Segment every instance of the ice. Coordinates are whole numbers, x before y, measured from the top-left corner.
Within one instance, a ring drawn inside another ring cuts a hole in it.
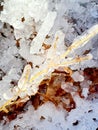
[[[68,93],[71,93],[76,104],[76,108],[68,112],[62,108],[60,103],[57,107],[51,102],[47,102],[40,106],[35,110],[31,104],[31,102],[29,102],[24,113],[18,115],[16,119],[4,125],[0,121],[0,130],[12,130],[16,129],[23,130],[32,130],[30,129],[39,130],[97,130],[98,128],[98,110],[97,112],[98,104],[98,99],[93,98],[93,100],[88,99],[89,93],[89,87],[93,82],[85,78],[83,72],[84,68],[93,67],[98,67],[98,35],[96,35],[98,32],[98,2],[95,0],[45,0],[3,0],[5,1],[0,4],[3,5],[3,11],[0,12],[0,70],[3,74],[1,75],[0,86],[0,110],[6,101],[8,106],[10,104],[9,100],[12,99],[16,100],[19,97],[23,98],[24,102],[28,101],[30,97],[35,95],[38,91],[40,82],[44,79],[50,78],[52,73],[56,68],[59,71],[64,71],[64,67],[68,67],[74,71],[71,76],[75,82],[80,82],[81,94],[85,98],[80,98],[77,92],[77,88],[72,83],[68,82],[67,83],[63,82],[61,84],[61,88]],[[43,44],[50,45],[50,48],[46,49],[47,50],[43,49]],[[16,46],[16,40],[20,41],[19,42],[19,46]],[[9,122],[8,121],[5,116],[3,121]],[[78,60],[84,58],[83,62]],[[21,93],[17,94],[20,89]],[[79,61],[77,65],[75,61]],[[76,58],[76,60],[72,59]]]

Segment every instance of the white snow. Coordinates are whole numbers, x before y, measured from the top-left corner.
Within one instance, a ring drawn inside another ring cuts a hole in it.
[[[98,104],[96,99],[96,103],[92,102],[93,101],[88,101],[78,98],[80,97],[75,97],[77,98],[77,108],[73,110],[69,113],[68,113],[63,109],[61,107],[57,108],[51,103],[46,103],[40,107],[39,108],[39,109],[35,111],[33,107],[31,105],[28,107],[28,111],[26,113],[18,115],[17,119],[8,124],[4,127],[2,127],[6,130],[11,129],[9,130],[13,130],[16,125],[17,127],[17,129],[24,130],[22,129],[28,130],[32,128],[32,129],[37,130],[56,130],[96,130],[96,129],[98,126],[98,115],[97,117],[98,112],[97,110]],[[77,120],[78,122],[78,124],[77,125],[73,125]],[[44,119],[41,119],[41,117],[44,117]]]
[[[16,119],[10,122],[3,126],[3,121],[0,124],[0,130],[33,130],[75,130],[98,130],[98,103],[98,99],[89,100],[88,95],[88,91],[89,87],[92,82],[87,79],[84,79],[83,73],[80,72],[79,69],[83,70],[84,68],[89,67],[98,67],[98,35],[96,35],[98,32],[98,4],[97,0],[47,0],[5,0],[0,4],[3,5],[3,11],[0,12],[0,72],[2,71],[3,75],[0,81],[0,107],[10,99],[12,99],[15,95],[15,101],[18,96],[22,98],[27,97],[23,100],[26,101],[29,99],[27,96],[35,95],[38,90],[38,86],[42,80],[50,77],[52,72],[59,67],[69,67],[74,71],[71,76],[75,82],[80,82],[80,86],[82,89],[82,95],[85,97],[82,100],[75,92],[75,85],[73,88],[73,83],[61,83],[61,88],[66,91],[74,95],[74,99],[76,104],[76,108],[69,112],[63,109],[60,104],[57,108],[50,102],[41,105],[36,111],[30,103],[28,106],[28,110],[24,113],[20,114]],[[84,59],[89,59],[89,60],[75,64],[74,58],[81,59],[82,61],[82,54],[84,57]],[[43,43],[47,44],[52,46],[48,49],[43,49]],[[20,46],[16,48],[16,39],[19,40]],[[90,54],[84,55],[85,50],[90,50]],[[27,62],[31,62],[33,67],[27,64]],[[17,95],[16,93],[20,90],[23,91]],[[10,83],[15,81],[15,85]],[[47,39],[46,36],[50,36]],[[5,116],[4,120],[7,120]],[[84,42],[82,43],[82,39]],[[21,20],[24,19],[24,21]]]

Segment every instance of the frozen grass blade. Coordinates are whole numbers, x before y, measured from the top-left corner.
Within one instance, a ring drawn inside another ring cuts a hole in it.
[[[15,103],[16,98],[18,97],[21,92],[27,91],[27,90],[26,86],[27,87],[31,84],[32,86],[32,83],[36,80],[38,80],[39,85],[40,84],[39,79],[36,79],[40,77],[38,76],[42,76],[43,80],[45,78],[44,76],[49,74],[50,69],[52,74],[53,70],[58,68],[59,67],[65,67],[65,71],[68,70],[66,71],[70,70],[66,68],[70,67],[68,66],[71,65],[87,60],[89,60],[93,57],[91,55],[87,55],[83,57],[78,57],[74,59],[70,59],[72,60],[68,59],[70,58],[64,59],[68,54],[72,52],[76,49],[82,46],[83,46],[92,38],[98,33],[98,25],[93,26],[90,30],[89,28],[88,32],[81,37],[79,38],[69,47],[68,48],[66,52],[60,56],[56,55],[56,52],[57,44],[59,36],[55,38],[54,42],[51,48],[50,49],[49,51],[48,49],[48,55],[50,50],[50,54],[54,54],[47,58],[51,58],[49,59],[51,60],[47,59],[46,59],[45,63],[46,67],[45,69],[42,69],[34,74],[34,75],[30,77],[31,70],[31,66],[30,65],[26,65],[24,69],[23,73],[18,83],[18,90],[13,98],[7,101],[0,109],[0,111],[5,111],[7,113],[8,111],[6,107],[7,106],[11,104]],[[58,58],[55,60],[53,60],[56,58],[56,57]],[[57,63],[56,60],[57,60],[59,61]],[[71,70],[70,72],[72,73]],[[33,85],[32,88],[33,90]]]
[[[71,46],[69,46],[66,52],[59,57],[61,58],[65,58],[68,54],[69,56],[69,53],[80,47],[85,45],[86,43],[87,45],[88,40],[89,42],[91,38],[92,39],[97,33],[98,35],[98,25],[95,25],[89,29],[86,34],[85,34],[78,39],[73,42]]]

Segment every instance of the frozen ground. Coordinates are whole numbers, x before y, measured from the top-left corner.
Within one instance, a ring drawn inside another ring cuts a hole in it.
[[[91,28],[93,25],[98,24],[98,0],[42,0],[44,1],[38,0],[4,0],[4,3],[1,3],[0,8],[0,55],[0,110],[3,105],[8,101],[13,98],[17,91],[17,85],[20,89],[22,85],[24,85],[23,79],[18,82],[21,77],[24,68],[28,63],[32,66],[31,71],[31,75],[35,74],[44,68],[45,68],[48,62],[46,59],[52,59],[56,62],[57,56],[64,53],[71,44],[73,43],[74,39],[79,39],[83,34],[87,34],[87,30]],[[66,59],[69,57],[73,58],[85,55],[87,53],[92,54],[93,58],[89,60],[72,65],[68,66],[74,71],[71,77],[77,82],[79,81],[81,85],[83,98],[80,98],[78,94],[74,93],[72,88],[74,84],[67,84],[62,86],[64,90],[70,92],[72,95],[76,104],[76,108],[68,112],[63,108],[60,103],[57,108],[53,103],[49,101],[38,107],[36,111],[29,101],[25,111],[25,112],[18,115],[17,118],[9,122],[9,121],[5,115],[0,123],[0,130],[75,130],[98,130],[98,98],[94,95],[89,98],[88,93],[89,86],[93,82],[85,78],[83,72],[84,68],[94,67],[98,68],[98,34],[93,39],[88,42],[85,46],[81,46],[71,54],[67,55]],[[51,48],[56,35],[59,37],[59,44],[57,48],[57,55],[55,56]],[[30,90],[27,83],[27,91],[19,95],[22,99],[26,95],[31,96],[33,92],[35,94],[38,88],[33,91],[32,88]],[[37,84],[45,78],[39,77],[33,84]],[[52,70],[48,71],[47,76],[49,77]],[[95,82],[98,86],[98,78],[97,77]],[[50,47],[50,51],[48,51],[47,47]],[[17,100],[17,96],[13,99]]]

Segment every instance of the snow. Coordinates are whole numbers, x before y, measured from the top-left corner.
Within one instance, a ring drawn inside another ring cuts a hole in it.
[[[66,84],[62,82],[61,87],[65,92],[71,93],[76,104],[76,108],[68,112],[62,108],[61,104],[57,107],[51,102],[44,103],[43,105],[39,106],[36,111],[31,104],[32,103],[28,104],[27,110],[23,113],[18,115],[17,118],[10,122],[8,122],[4,126],[3,123],[8,118],[2,117],[5,119],[0,122],[0,130],[28,130],[32,129],[37,130],[86,130],[94,130],[98,129],[98,103],[98,99],[94,99],[92,100],[88,99],[89,87],[93,82],[84,78],[84,74],[82,72],[83,69],[89,67],[98,67],[98,35],[96,35],[98,32],[98,9],[97,11],[98,4],[97,0],[53,0],[42,0],[44,1],[36,0],[5,0],[0,4],[3,5],[3,11],[0,12],[0,76],[0,107],[4,105],[8,100],[12,99],[16,100],[19,95],[25,101],[29,100],[29,96],[37,94],[39,83],[44,79],[50,78],[52,72],[56,69],[60,70],[64,70],[64,66],[65,67],[68,67],[73,70],[71,77],[76,82],[80,82],[80,86],[82,89],[82,93],[83,99],[78,96],[76,92],[77,91],[73,83],[67,82]],[[43,44],[50,45],[50,48],[46,49],[43,48]],[[16,40],[19,40],[19,47],[16,46]],[[87,50],[91,51],[87,54],[83,54]],[[31,67],[28,63],[31,61],[32,65]],[[65,72],[67,69],[65,68]],[[14,84],[11,83],[14,82]]]
[[[68,113],[64,110],[61,108],[57,108],[51,103],[50,102],[46,103],[40,107],[35,111],[33,107],[30,105],[28,108],[27,112],[23,114],[20,114],[15,120],[8,124],[4,128],[5,130],[10,129],[14,129],[15,126],[19,127],[17,129],[23,130],[23,129],[27,130],[33,128],[31,129],[38,130],[52,130],[50,129],[57,130],[96,130],[96,129],[98,126],[98,115],[97,117],[98,112],[97,110],[98,104],[96,99],[96,103],[93,103],[93,101],[89,101],[83,100],[78,97],[75,97],[78,99],[77,104],[77,108],[73,110],[69,113]],[[76,125],[73,124],[77,121],[78,121],[78,124]],[[41,117],[45,117],[43,118],[41,120]]]

